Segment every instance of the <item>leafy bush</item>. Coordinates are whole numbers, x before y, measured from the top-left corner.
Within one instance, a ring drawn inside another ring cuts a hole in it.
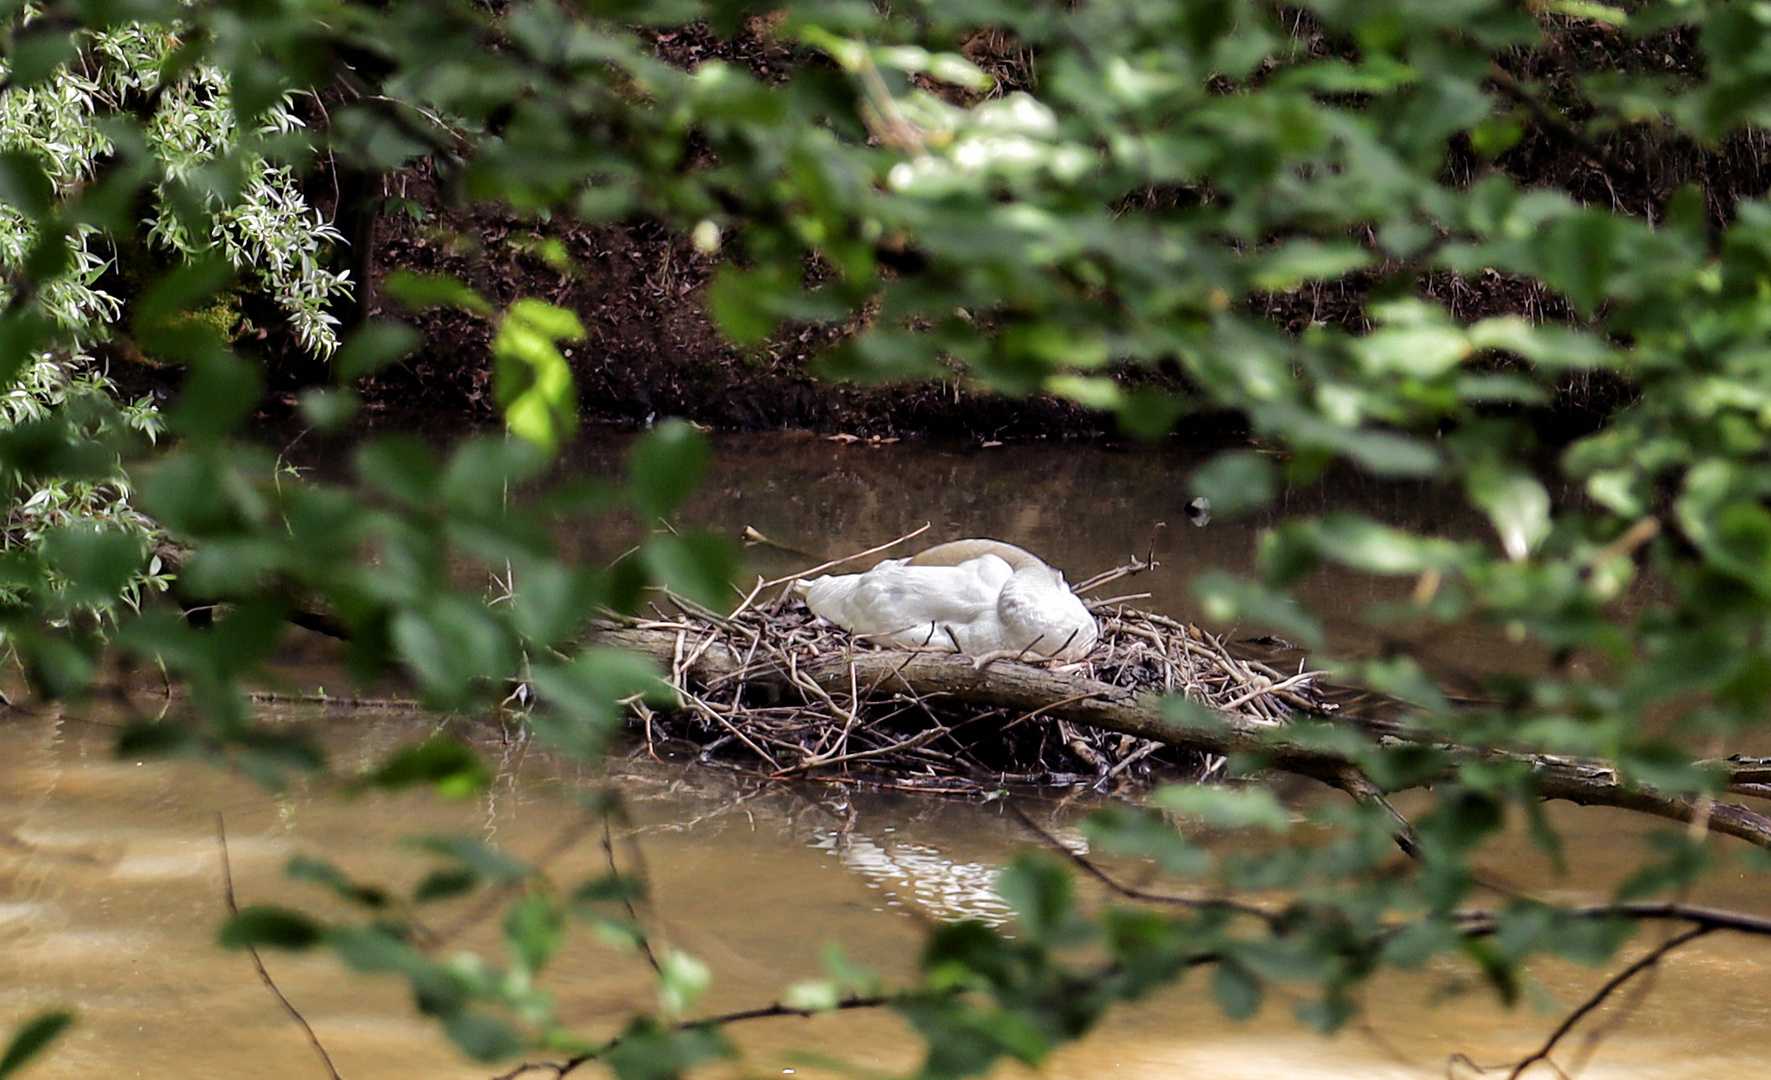
[[[1765,467],[1771,414],[1771,207],[1748,191],[1721,202],[1687,186],[1639,215],[1517,180],[1513,155],[1550,143],[1602,167],[1632,145],[1718,147],[1771,116],[1771,33],[1757,3],[1257,2],[787,3],[764,20],[729,2],[488,6],[464,0],[139,3],[133,17],[190,28],[167,62],[229,101],[236,144],[195,165],[165,125],[177,94],[92,103],[115,150],[71,185],[48,144],[9,156],[1,194],[23,224],[12,301],[0,315],[0,360],[43,352],[93,235],[136,229],[135,200],[166,208],[148,234],[186,255],[206,236],[230,259],[280,259],[228,230],[257,166],[275,189],[305,138],[278,111],[291,93],[339,89],[325,148],[369,174],[424,159],[446,189],[546,219],[659,218],[728,256],[707,301],[734,340],[761,341],[788,319],[860,327],[827,362],[832,375],[898,379],[946,369],[1014,394],[1041,389],[1114,410],[1130,432],[1159,433],[1193,410],[1236,410],[1271,452],[1230,451],[1195,479],[1222,511],[1268,506],[1281,485],[1345,466],[1447,486],[1493,524],[1491,542],[1409,534],[1356,515],[1283,519],[1263,537],[1258,581],[1210,575],[1198,584],[1213,615],[1332,647],[1290,589],[1324,561],[1401,582],[1407,599],[1371,617],[1476,624],[1540,646],[1546,666],[1498,680],[1487,704],[1453,709],[1407,648],[1341,670],[1414,706],[1403,737],[1332,727],[1249,736],[1177,706],[1174,723],[1235,751],[1236,772],[1288,767],[1354,796],[1297,830],[1253,796],[1165,797],[1210,821],[1279,829],[1259,860],[1201,851],[1153,813],[1104,814],[1096,840],[1207,880],[1221,900],[1080,914],[1063,870],[1029,858],[1003,877],[1023,921],[1013,940],[969,923],[932,931],[919,984],[887,994],[848,968],[796,1001],[900,1008],[929,1043],[926,1076],[975,1075],[1005,1055],[1035,1064],[1111,1006],[1206,965],[1222,1006],[1242,1015],[1275,983],[1303,988],[1300,1019],[1328,1030],[1346,1022],[1370,973],[1444,957],[1474,969],[1510,1002],[1533,955],[1607,961],[1642,921],[1761,933],[1762,921],[1683,906],[1690,883],[1733,858],[1714,833],[1771,845],[1771,819],[1731,799],[1763,794],[1753,761],[1694,760],[1692,740],[1732,747],[1763,728],[1771,682],[1771,481]],[[650,519],[671,515],[702,455],[694,435],[670,426],[640,444],[625,491],[537,488],[550,452],[570,429],[573,391],[558,343],[583,333],[577,317],[530,299],[500,313],[459,283],[409,277],[389,285],[408,304],[451,303],[497,324],[498,391],[517,439],[472,439],[442,455],[411,437],[369,440],[349,482],[288,484],[230,438],[257,401],[260,373],[188,320],[213,302],[227,275],[195,259],[139,297],[144,344],[191,369],[170,424],[183,443],[131,468],[146,511],[193,548],[183,585],[223,611],[210,628],[153,605],[117,627],[115,653],[164,666],[191,691],[191,713],[131,730],[124,748],[209,753],[273,781],[325,761],[298,733],[256,727],[239,689],[270,657],[292,604],[323,606],[345,633],[358,677],[403,671],[436,706],[467,710],[531,688],[534,731],[560,752],[595,757],[629,701],[657,684],[632,658],[578,643],[592,612],[631,607],[648,581],[714,600],[731,555],[715,537],[664,532],[608,571],[569,565],[549,539],[559,514],[598,514],[620,498]],[[231,946],[329,947],[356,970],[401,972],[458,1044],[488,1059],[539,1046],[631,1076],[674,1075],[727,1048],[708,1026],[678,1022],[700,981],[694,964],[656,956],[663,1005],[610,1044],[580,1041],[554,1016],[540,977],[573,918],[644,940],[627,911],[628,881],[563,883],[475,844],[438,840],[439,875],[410,904],[306,863],[296,872],[363,907],[357,921],[248,909],[228,929]],[[1555,858],[1559,842],[1541,800],[1600,797],[1679,821],[1611,899],[1577,907],[1519,894],[1480,910],[1475,856],[1512,819]],[[50,574],[88,598],[117,593],[146,555],[96,533],[64,531],[44,562],[18,565],[16,602],[0,610],[45,693],[88,694],[109,654],[58,606]],[[477,887],[509,896],[506,963],[442,957],[427,949],[409,907]],[[13,94],[65,84],[59,21],[111,33],[109,7],[68,2],[12,28]],[[1611,378],[1632,396],[1599,430],[1553,452],[1537,445],[1533,414],[1570,375]],[[766,77],[732,62],[663,63],[646,29],[698,18],[716,35],[770,35],[794,60]],[[1502,313],[1454,319],[1442,287],[1494,275],[1532,283],[1571,315],[1556,326]],[[411,350],[411,332],[379,323],[338,348],[339,386],[304,399],[315,424],[338,424],[354,406],[349,380]],[[413,747],[373,780],[472,790],[471,754]],[[1282,326],[1264,316],[1275,301],[1350,280],[1362,295],[1357,318]],[[1573,68],[1550,45],[1567,33],[1615,41],[1622,57],[1679,53],[1689,63]],[[462,558],[507,576],[513,594],[499,605],[450,588]],[[1191,388],[1181,395],[1129,391],[1112,376],[1117,365],[1165,365]],[[1426,811],[1401,821],[1383,796],[1430,783]],[[5,444],[14,468],[51,469],[55,455]],[[56,449],[104,446],[104,433],[68,426]],[[1602,756],[1587,775],[1545,754]],[[980,51],[979,41],[1009,42],[1020,66]],[[1008,93],[978,61],[1020,81]]]
[[[285,310],[297,341],[322,356],[336,349],[336,321],[326,307],[349,289],[346,276],[321,266],[327,247],[342,238],[304,199],[292,170],[253,153],[230,155],[238,140],[229,81],[214,64],[197,63],[180,72],[181,24],[125,24],[80,36],[78,61],[58,66],[36,85],[13,85],[0,92],[0,151],[10,155],[14,200],[0,209],[0,266],[16,282],[40,248],[41,200],[36,168],[55,195],[76,193],[118,149],[100,117],[153,104],[152,120],[140,133],[161,174],[149,200],[150,217],[117,233],[85,221],[69,223],[62,268],[33,283],[32,303],[57,328],[54,345],[13,361],[21,366],[0,403],[0,429],[42,423],[54,413],[75,419],[89,441],[111,427],[155,439],[164,426],[151,397],[113,406],[116,389],[86,350],[120,333],[127,298],[106,290],[100,279],[117,270],[118,254],[146,241],[161,261],[219,252],[236,268],[249,274]],[[131,480],[118,468],[99,467],[78,476],[41,483],[14,473],[3,533],[4,547],[34,551],[51,531],[86,525],[117,530],[145,544],[159,539],[159,530],[130,502]],[[266,111],[254,134],[273,137],[299,128],[285,95]],[[141,589],[163,589],[167,580],[157,557],[133,581],[128,601],[138,603]],[[231,334],[238,316],[224,300],[196,318],[220,319],[216,331]],[[196,194],[211,213],[195,217],[174,212],[173,201]],[[44,16],[28,7],[15,32],[28,36]]]

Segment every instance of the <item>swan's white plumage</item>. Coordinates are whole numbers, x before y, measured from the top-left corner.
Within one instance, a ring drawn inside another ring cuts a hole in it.
[[[1005,651],[1074,661],[1089,653],[1099,633],[1094,619],[1060,573],[1023,549],[994,540],[964,540],[936,546],[908,559],[887,560],[861,574],[824,576],[797,586],[812,612],[855,634],[906,647],[953,649],[973,655]]]

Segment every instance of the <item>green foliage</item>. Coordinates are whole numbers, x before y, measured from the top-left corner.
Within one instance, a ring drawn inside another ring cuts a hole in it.
[[[229,918],[220,931],[218,940],[225,948],[242,949],[267,947],[288,950],[302,950],[314,947],[322,941],[323,931],[312,919],[296,911],[270,906],[252,906],[243,908]]]
[[[491,775],[485,764],[472,748],[456,739],[438,737],[404,748],[366,777],[364,782],[380,788],[396,790],[422,784],[432,786],[444,798],[465,799],[478,794],[490,783]]]
[[[1626,785],[1713,798],[1719,779],[1687,751],[1694,737],[1741,743],[1765,726],[1771,683],[1771,438],[1771,203],[1663,192],[1650,219],[1518,180],[1507,168],[1519,147],[1713,147],[1771,118],[1762,21],[1751,4],[1269,4],[1100,0],[1084,5],[786,3],[764,29],[795,58],[769,82],[721,60],[673,68],[634,27],[696,21],[730,34],[742,12],[728,3],[485,5],[466,0],[199,0],[131,6],[39,4],[12,24],[0,101],[0,470],[12,501],[0,557],[0,629],[44,695],[88,694],[114,659],[160,667],[189,690],[191,709],[126,731],[123,750],[205,755],[273,783],[330,767],[311,737],[256,724],[242,690],[271,659],[293,607],[324,609],[346,632],[353,677],[404,676],[441,709],[529,703],[525,723],[555,752],[594,760],[631,700],[661,695],[655,670],[577,640],[595,612],[635,610],[648,587],[718,610],[732,602],[732,546],[692,527],[659,533],[607,570],[572,566],[557,550],[558,509],[631,507],[648,526],[679,515],[708,464],[704,439],[669,420],[635,443],[619,493],[550,496],[541,475],[574,424],[574,389],[560,344],[586,336],[578,315],[529,297],[496,309],[460,280],[394,273],[385,292],[412,309],[445,304],[495,323],[496,391],[511,438],[471,438],[445,450],[408,436],[366,440],[346,478],[296,481],[235,437],[266,380],[217,330],[232,282],[264,290],[345,383],[411,352],[411,332],[371,322],[340,343],[326,308],[347,285],[323,264],[335,235],[299,194],[318,160],[373,176],[422,158],[443,190],[545,221],[659,220],[727,258],[707,296],[715,318],[740,343],[808,323],[842,336],[825,369],[856,380],[943,374],[1015,394],[1042,390],[1118,412],[1126,429],[1147,434],[1200,410],[1240,414],[1261,447],[1218,457],[1193,478],[1222,514],[1271,509],[1282,485],[1355,469],[1452,491],[1491,534],[1461,541],[1348,513],[1276,519],[1260,540],[1257,581],[1211,573],[1195,583],[1208,614],[1328,650],[1323,621],[1291,592],[1323,564],[1395,581],[1375,620],[1472,624],[1572,662],[1513,677],[1479,705],[1455,709],[1407,649],[1340,668],[1411,705],[1410,724],[1523,751],[1606,755]],[[1035,1065],[1111,1007],[1208,966],[1211,994],[1233,1016],[1287,997],[1301,1021],[1328,1031],[1348,1021],[1359,985],[1382,965],[1458,964],[1512,1002],[1534,955],[1605,961],[1631,932],[1627,919],[1521,899],[1474,921],[1474,856],[1521,818],[1545,851],[1560,850],[1529,769],[1376,742],[1345,726],[1298,724],[1286,737],[1346,753],[1376,789],[1435,780],[1397,855],[1398,823],[1372,798],[1298,814],[1258,788],[1178,790],[1090,822],[1091,841],[1186,880],[1199,904],[1079,910],[1063,869],[1029,858],[1004,873],[1016,936],[966,922],[931,930],[918,982],[888,996],[928,1042],[925,1076],[976,1075],[1004,1057]],[[645,950],[637,887],[617,874],[574,884],[477,841],[438,836],[421,845],[439,864],[411,887],[359,881],[313,858],[290,871],[355,913],[329,922],[290,908],[244,908],[222,931],[232,947],[327,948],[351,969],[404,977],[419,1009],[479,1059],[560,1047],[605,1057],[620,1077],[669,1077],[731,1052],[716,1030],[684,1024],[706,972],[679,953],[658,955],[659,1010],[631,1018],[614,1043],[586,1044],[555,1016],[544,975],[578,923],[618,949]],[[121,329],[127,299],[141,344],[190,368],[168,449],[149,404],[120,407],[70,360]],[[396,750],[349,785],[471,794],[486,777],[461,745],[442,740]],[[1452,316],[1440,287],[1479,274],[1543,286],[1575,313],[1562,325]],[[1537,445],[1531,417],[1574,376],[1630,389],[1606,423],[1552,453]],[[442,954],[411,913],[455,900],[501,905],[501,959]],[[1717,862],[1683,834],[1646,851],[1619,898],[1678,896]],[[1328,282],[1365,291],[1359,317],[1286,329],[1267,318]],[[217,614],[201,626],[154,597],[156,527],[185,546],[180,591]],[[963,51],[984,26],[1037,62],[994,84]],[[173,265],[128,298],[107,291],[113,253],[142,249]],[[1677,81],[1628,61],[1630,50],[1676,38],[1695,53]],[[1517,73],[1587,62],[1558,38],[1595,23],[1617,50],[1537,83]],[[841,972],[800,999],[825,1009],[872,984]],[[338,424],[355,403],[346,386],[305,400],[315,422]],[[1173,398],[1119,376],[1159,365],[1189,387]],[[302,95],[329,96],[323,131],[297,122]],[[1251,739],[1232,774],[1279,760],[1274,745]],[[499,577],[501,596],[458,586],[465,568]],[[1175,703],[1175,724],[1211,723],[1199,708]],[[1237,841],[1208,851],[1201,827]]]
[[[576,427],[577,403],[571,370],[557,347],[557,341],[581,341],[586,333],[576,314],[531,298],[517,301],[503,317],[492,345],[495,362],[495,391],[511,432],[548,451],[556,451]]]
[[[60,1010],[50,1010],[39,1014],[26,1022],[16,1031],[0,1057],[0,1078],[14,1075],[47,1049],[75,1020],[73,1013]]]

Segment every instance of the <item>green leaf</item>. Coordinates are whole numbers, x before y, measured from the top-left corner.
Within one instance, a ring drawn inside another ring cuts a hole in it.
[[[707,292],[708,306],[719,328],[730,340],[739,345],[754,345],[761,342],[774,332],[780,320],[766,308],[768,296],[782,292],[786,288],[784,277],[771,267],[761,271],[745,271],[728,262],[720,266]]]
[[[420,971],[429,963],[421,953],[392,927],[386,924],[360,925],[347,924],[333,929],[327,936],[327,943],[335,954],[354,971],[377,974],[384,973],[411,974]]]
[[[1073,930],[1074,902],[1072,882],[1069,874],[1050,858],[1023,853],[999,874],[995,886],[997,891],[1016,911],[1030,941],[1055,944],[1063,935]]]
[[[470,892],[478,886],[481,877],[468,867],[450,867],[433,871],[426,875],[415,888],[412,897],[414,903],[426,903],[455,898]]]
[[[564,938],[566,916],[561,906],[548,897],[536,894],[514,902],[506,911],[503,927],[507,947],[515,964],[529,972],[539,972],[558,949]]]
[[[14,1075],[42,1053],[75,1022],[74,1013],[64,1010],[47,1010],[36,1015],[19,1027],[0,1056],[0,1079]]]
[[[590,647],[568,664],[536,663],[532,670],[534,686],[549,708],[546,714],[534,717],[537,734],[559,751],[586,761],[597,759],[619,720],[617,701],[640,695],[655,705],[669,706],[675,699],[654,662],[638,653],[606,647]]]
[[[465,836],[433,836],[416,841],[420,848],[455,860],[484,879],[494,883],[514,882],[527,877],[534,871],[530,865],[480,841]]]
[[[1236,578],[1221,571],[1207,571],[1195,576],[1194,587],[1210,618],[1221,623],[1233,623],[1245,619],[1294,639],[1312,649],[1321,648],[1324,638],[1321,625],[1287,594]]]
[[[477,1061],[489,1063],[509,1058],[522,1050],[524,1043],[516,1029],[509,1023],[482,1011],[463,1009],[447,1015],[444,1021],[444,1028],[450,1039],[470,1057]]]
[[[218,936],[219,943],[226,948],[236,950],[259,948],[274,948],[295,951],[307,950],[320,943],[325,936],[322,927],[306,915],[286,908],[264,905],[255,905],[242,908],[224,924]]]
[[[384,292],[411,310],[418,311],[437,306],[451,306],[482,316],[491,316],[493,307],[485,298],[458,279],[448,275],[420,273],[403,269],[396,269],[388,274],[381,286]]]
[[[34,87],[48,80],[78,55],[77,36],[58,20],[38,19],[14,33],[6,58],[11,84],[21,89]]]
[[[400,790],[421,784],[433,787],[445,798],[459,800],[474,797],[491,782],[491,772],[475,751],[460,740],[446,736],[439,736],[402,749],[366,778],[369,785],[388,790]]]
[[[43,160],[36,153],[23,149],[0,150],[0,201],[16,208],[28,218],[39,218],[49,213],[54,204],[55,189],[45,169]]]
[[[733,587],[738,568],[737,553],[732,543],[725,538],[705,531],[696,530],[655,536],[647,540],[642,550],[646,565],[653,577],[689,599],[717,612],[731,608],[738,598]]]
[[[629,904],[643,901],[646,896],[645,884],[643,880],[628,875],[610,874],[586,880],[572,891],[572,902],[588,911],[602,904]]]
[[[19,642],[27,667],[27,675],[34,689],[52,700],[82,701],[88,694],[99,669],[90,642],[77,642],[61,636],[41,636]]]
[[[1549,0],[1544,6],[1544,10],[1553,13],[1596,22],[1607,26],[1620,27],[1628,25],[1630,17],[1626,11],[1594,0]]]
[[[67,596],[73,603],[99,606],[115,600],[126,586],[146,567],[147,552],[140,536],[84,522],[51,531],[43,538],[43,550],[49,566],[66,580]]]
[[[357,883],[331,863],[301,855],[292,857],[284,872],[291,880],[306,881],[325,886],[347,900],[372,909],[385,908],[389,902],[388,893],[378,886]]]
[[[1460,950],[1475,963],[1484,977],[1494,989],[1504,1005],[1511,1007],[1518,999],[1520,987],[1517,966],[1505,957],[1489,942],[1473,938],[1465,938],[1460,941]]]
[[[319,432],[330,433],[338,431],[358,415],[363,400],[354,391],[311,388],[302,392],[299,399],[300,415]]]
[[[1527,558],[1550,532],[1550,499],[1542,484],[1521,468],[1483,467],[1471,470],[1469,488],[1472,501],[1487,513],[1502,543],[1503,549],[1510,560],[1519,561]]]
[[[1231,788],[1187,784],[1171,785],[1160,788],[1149,797],[1152,805],[1175,812],[1195,816],[1212,825],[1223,828],[1244,828],[1259,827],[1276,834],[1288,832],[1292,817],[1271,791],[1263,787]]]
[[[159,278],[138,296],[133,306],[133,324],[137,338],[149,352],[169,358],[187,359],[212,353],[221,342],[220,328],[211,320],[200,317],[197,313],[213,307],[217,294],[227,287],[235,272],[230,264],[217,256],[204,256],[181,264]]]
[[[1190,407],[1189,400],[1177,394],[1146,388],[1125,390],[1121,395],[1117,410],[1117,417],[1120,428],[1132,437],[1145,440],[1157,440],[1168,434]]]
[[[628,452],[627,471],[631,497],[642,519],[648,522],[671,518],[692,493],[710,466],[711,454],[705,436],[691,424],[679,419],[668,419],[635,442]]]
[[[495,391],[510,432],[550,452],[557,451],[577,427],[577,397],[571,369],[558,347],[557,341],[582,341],[586,332],[575,313],[534,299],[520,299],[502,317],[492,347],[495,360]]]
[[[1231,451],[1216,455],[1206,465],[1194,471],[1192,478],[1192,492],[1209,499],[1214,515],[1226,518],[1267,505],[1275,496],[1277,489],[1277,470],[1269,457],[1254,451]]]
[[[835,983],[827,980],[809,980],[791,984],[785,990],[782,1001],[787,1007],[807,1012],[827,1012],[835,1009],[841,1001],[841,991]]]
[[[16,384],[19,375],[38,354],[50,348],[57,334],[57,326],[37,307],[26,307],[21,310],[0,312],[0,387],[10,388]],[[59,450],[66,444],[58,439],[54,448]],[[21,434],[16,427],[10,435]],[[47,427],[37,427],[37,431],[44,431]]]
[[[471,516],[490,519],[501,519],[510,503],[513,490],[536,477],[548,464],[548,455],[526,439],[487,435],[462,440],[453,448],[440,486],[441,494],[451,507]]]
[[[1099,850],[1153,860],[1164,873],[1186,876],[1205,874],[1213,868],[1214,861],[1210,853],[1181,835],[1171,822],[1153,810],[1118,807],[1105,807],[1091,814],[1084,824],[1084,829],[1093,846]]]
[[[409,356],[419,347],[422,338],[415,329],[404,324],[388,321],[374,321],[364,325],[345,341],[333,358],[333,369],[338,383],[346,384]]]
[[[204,745],[197,731],[186,724],[168,721],[136,721],[127,726],[117,735],[116,754],[121,761],[187,755],[200,751]]]
[[[1116,381],[1110,377],[1066,374],[1048,377],[1044,384],[1045,391],[1055,396],[1068,399],[1088,408],[1104,411],[1114,411],[1123,407],[1125,399],[1123,392]]]
[[[1212,979],[1212,993],[1223,1012],[1232,1019],[1245,1019],[1254,1015],[1260,1008],[1264,994],[1263,987],[1258,977],[1239,963],[1224,959],[1217,964]]]
[[[254,411],[262,394],[262,376],[258,367],[223,352],[205,351],[188,357],[191,361],[190,372],[172,417],[173,424],[181,431],[197,439],[216,439],[232,431]],[[158,339],[163,345],[169,336],[161,334]]]
[[[1252,280],[1257,288],[1272,291],[1287,290],[1311,279],[1334,279],[1373,263],[1373,255],[1358,245],[1349,241],[1326,243],[1313,240],[1300,240],[1286,243],[1272,251],[1263,253],[1254,261]]]
[[[357,451],[355,463],[358,474],[365,482],[384,493],[410,505],[425,505],[432,498],[437,485],[439,472],[433,451],[423,440],[411,435],[393,435],[378,438],[366,443]]]
[[[678,950],[670,950],[661,960],[658,981],[660,1007],[666,1015],[681,1016],[690,1011],[711,982],[711,972],[702,962]]]
[[[709,1061],[733,1056],[733,1051],[716,1027],[696,1027],[679,1030],[665,1028],[652,1018],[640,1017],[631,1022],[621,1033],[613,1048],[604,1058],[618,1080],[678,1080],[696,1066]]]
[[[444,595],[420,608],[400,611],[390,625],[391,638],[398,655],[419,678],[426,695],[447,706],[464,700],[476,684],[498,684],[516,673],[518,647],[508,629],[485,606],[457,595]]]

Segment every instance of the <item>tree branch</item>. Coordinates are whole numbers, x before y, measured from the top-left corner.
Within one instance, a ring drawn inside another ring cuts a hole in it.
[[[1208,754],[1257,756],[1267,768],[1305,776],[1345,791],[1353,773],[1372,784],[1351,756],[1322,747],[1292,729],[1262,725],[1233,714],[1218,712],[1210,725],[1181,724],[1163,713],[1154,697],[1020,663],[997,662],[980,669],[967,657],[945,653],[862,652],[799,668],[798,675],[829,691],[847,693],[852,673],[860,685],[879,686],[890,680],[909,692],[1032,712]],[[1701,799],[1624,781],[1616,767],[1606,761],[1433,741],[1400,726],[1359,723],[1377,747],[1424,746],[1447,753],[1456,764],[1439,772],[1416,777],[1409,786],[1420,787],[1453,778],[1457,767],[1474,763],[1528,767],[1540,798],[1624,809],[1689,824],[1707,812]],[[1771,849],[1771,817],[1736,803],[1716,801],[1708,805],[1709,829]],[[648,654],[669,667],[675,656],[675,631],[639,628],[611,628],[597,631],[596,641]],[[744,658],[717,642],[701,652],[685,670],[686,679],[702,684],[736,673]],[[1733,773],[1737,764],[1755,777],[1765,772],[1765,762],[1705,761],[1697,764]],[[785,672],[779,672],[779,689],[794,691]],[[747,673],[753,683],[768,682],[767,673]]]
[[[847,997],[824,1011],[797,1008],[777,1002],[769,1005],[680,1022],[672,1025],[673,1030],[685,1031],[724,1026],[728,1024],[766,1018],[792,1016],[807,1018],[825,1012],[875,1008],[890,1005],[901,998],[891,996]],[[525,1062],[504,1073],[498,1075],[491,1080],[514,1080],[530,1072],[551,1072],[556,1078],[562,1078],[584,1066],[607,1055],[622,1043],[622,1036],[616,1036],[595,1049],[558,1062]]]
[[[1222,898],[1181,896],[1148,892],[1119,882],[1091,860],[1069,848],[1036,823],[1014,802],[1008,801],[1008,808],[1025,827],[1080,870],[1100,883],[1117,895],[1142,902],[1197,909],[1225,910],[1257,918],[1272,927],[1282,921],[1282,913],[1246,903]]]
[[[1538,1049],[1517,1063],[1508,1074],[1508,1080],[1518,1080],[1533,1065],[1541,1061],[1548,1063],[1550,1054],[1558,1043],[1585,1017],[1595,1010],[1615,992],[1636,976],[1655,967],[1669,953],[1696,939],[1714,931],[1716,927],[1700,925],[1666,940],[1633,963],[1613,975],[1592,995],[1565,1018]]]

